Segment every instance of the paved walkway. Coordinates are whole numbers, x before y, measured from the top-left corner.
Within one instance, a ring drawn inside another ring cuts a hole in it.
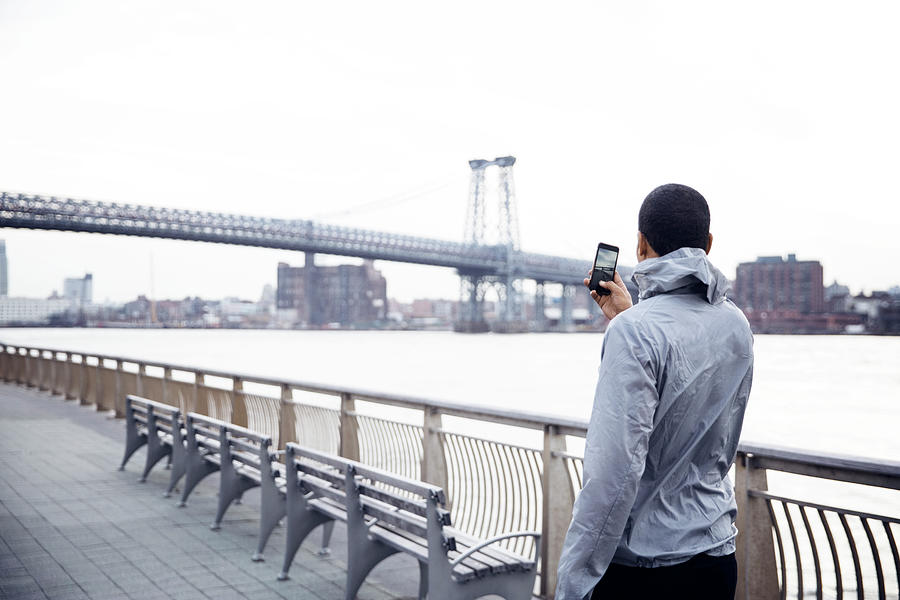
[[[343,599],[347,535],[340,525],[335,528],[331,557],[323,558],[314,554],[322,536],[316,531],[296,555],[288,582],[277,582],[284,546],[284,527],[276,529],[267,546],[267,562],[254,563],[249,559],[257,539],[259,491],[246,492],[243,504],[230,507],[220,531],[208,529],[216,508],[217,475],[210,476],[195,489],[186,508],[176,508],[176,498],[162,498],[169,473],[159,464],[144,485],[136,481],[144,459],[143,449],[133,456],[124,473],[117,470],[124,448],[124,422],[43,392],[0,382],[0,598],[23,600],[34,598],[70,599],[253,598]],[[363,599],[415,598],[419,570],[413,558],[397,554],[375,569],[358,596]]]

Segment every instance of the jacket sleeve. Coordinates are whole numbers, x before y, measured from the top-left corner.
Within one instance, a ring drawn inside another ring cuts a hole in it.
[[[642,338],[635,324],[621,318],[613,321],[605,335],[594,402],[587,434],[584,463],[584,486],[575,502],[573,516],[564,543],[559,565],[556,600],[581,600],[589,594],[608,568],[625,528],[644,469],[655,412],[659,402],[656,384],[656,372],[646,340]]]

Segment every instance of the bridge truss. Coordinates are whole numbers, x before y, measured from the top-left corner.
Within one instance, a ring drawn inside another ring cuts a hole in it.
[[[0,227],[11,228],[84,232],[208,242],[271,248],[454,268],[463,278],[486,279],[503,282],[513,279],[534,279],[542,289],[545,282],[561,284],[565,287],[579,285],[591,266],[589,261],[520,251],[508,243],[488,244],[464,243],[320,223],[309,220],[292,220],[84,200],[27,194],[0,192]]]

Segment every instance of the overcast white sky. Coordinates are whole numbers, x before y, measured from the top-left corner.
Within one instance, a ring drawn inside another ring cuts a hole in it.
[[[314,218],[341,224],[462,240],[471,159],[514,154],[523,249],[590,259],[598,240],[624,247],[621,262],[632,265],[637,213],[642,198],[659,183],[680,182],[697,187],[710,203],[715,241],[711,259],[731,277],[738,262],[788,252],[824,262],[825,278],[868,290],[900,284],[900,218],[897,170],[900,154],[900,36],[895,35],[900,13],[896,2],[633,2],[600,3],[450,2],[251,3],[243,2],[55,2],[0,0],[0,190],[293,218]],[[303,264],[294,253],[206,244],[67,233],[2,230],[9,258],[11,295],[46,296],[68,276],[95,273],[95,299],[125,300],[150,291],[152,261],[156,297],[257,297],[263,284],[275,282],[278,260]],[[459,284],[452,270],[379,263],[388,278],[389,296],[456,296]]]

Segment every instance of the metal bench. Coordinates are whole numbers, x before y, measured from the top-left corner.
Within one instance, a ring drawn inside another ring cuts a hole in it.
[[[282,474],[284,466],[277,459],[280,452],[271,449],[271,437],[236,425],[190,412],[185,419],[186,441],[186,478],[180,506],[185,506],[189,495],[200,481],[208,475],[218,471],[220,475],[217,512],[211,529],[218,530],[229,506],[239,502],[245,491],[258,486],[261,491],[261,502],[260,527],[257,549],[252,556],[254,561],[264,561],[263,552],[273,530],[285,516],[286,506],[286,493],[285,480]]]
[[[277,455],[270,450],[271,442],[270,437],[233,424],[194,413],[188,413],[185,419],[186,443],[186,478],[179,506],[186,506],[189,495],[206,476],[216,472],[220,473],[217,513],[211,526],[214,530],[219,529],[225,513],[233,502],[239,502],[245,491],[273,480],[272,462]]]
[[[139,481],[144,482],[152,468],[164,457],[168,457],[171,470],[169,484],[165,494],[168,497],[185,471],[185,450],[180,411],[174,407],[130,394],[126,398],[126,444],[125,453],[119,470],[123,470],[131,457],[138,449],[146,444],[147,450],[145,464]]]
[[[341,520],[347,523],[348,548],[346,598],[353,599],[369,572],[388,556],[402,552],[417,558],[420,568],[419,598],[443,599],[474,599],[492,593],[508,599],[531,598],[535,579],[541,536],[536,531],[509,533],[483,540],[451,528],[450,512],[445,509],[445,493],[439,487],[406,478],[342,458],[324,454],[290,443],[286,450],[287,516],[288,524],[284,566],[278,579],[285,579],[296,552],[305,537],[318,525]],[[495,546],[498,541],[521,536],[535,537],[535,556],[533,560]]]

